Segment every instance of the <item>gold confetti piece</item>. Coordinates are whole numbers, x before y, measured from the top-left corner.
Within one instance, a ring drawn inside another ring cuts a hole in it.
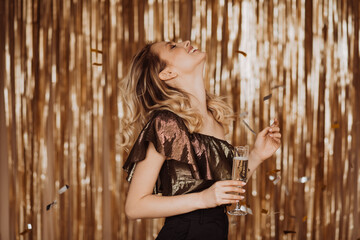
[[[91,52],[95,52],[101,54],[103,53],[103,51],[96,49],[91,48]]]
[[[67,185],[63,186],[58,192],[60,194],[65,193],[63,192],[67,191],[68,188],[69,190],[69,186]]]
[[[275,185],[281,180],[281,176],[279,175],[278,174],[276,178],[273,182],[274,186]]]
[[[270,89],[272,90],[277,88],[281,88],[281,87],[285,88],[285,85],[276,85]]]
[[[243,55],[243,56],[247,57],[247,54],[243,51],[238,50],[235,52]]]
[[[268,214],[268,210],[264,209],[263,210],[262,208],[261,213],[266,214]]]
[[[255,135],[256,135],[256,133],[248,124],[244,119],[243,121],[242,121],[249,130]]]
[[[284,230],[284,232],[283,230],[284,234],[297,233],[295,231],[289,230]]]
[[[307,219],[307,216],[304,216],[302,220],[304,223]]]
[[[26,229],[20,233],[18,234],[22,235],[26,235],[25,234],[30,232],[32,230],[30,229]]]
[[[250,207],[247,207],[247,210],[246,210],[248,214],[253,215],[253,213]]]
[[[31,231],[32,229],[32,225],[31,224],[27,224],[27,229],[26,229],[19,234],[22,235],[23,235]]]
[[[47,211],[50,210],[50,207],[51,209],[53,205],[57,204],[57,202],[55,199],[54,201],[46,206],[46,209]]]
[[[332,124],[332,129],[336,129],[340,127],[339,123],[336,123]]]
[[[240,209],[245,212],[246,212],[251,215],[253,215],[253,213],[249,205],[246,205],[244,204],[240,206]]]
[[[305,183],[309,181],[310,179],[310,177],[303,176],[305,177],[301,177],[298,181],[301,183]]]
[[[269,171],[265,174],[268,175],[272,175],[277,174],[275,173],[282,171],[279,169],[275,169],[270,171]]]
[[[102,63],[94,63],[91,65],[98,66],[102,66]]]
[[[269,100],[272,96],[272,94],[270,94],[266,96],[263,98],[263,101]]]
[[[269,176],[269,180],[273,182],[274,186],[275,185],[281,180],[281,176],[277,174],[277,173],[281,171],[282,170],[276,169],[269,171],[265,174]]]

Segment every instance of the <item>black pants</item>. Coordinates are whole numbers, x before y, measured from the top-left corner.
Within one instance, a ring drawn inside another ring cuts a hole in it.
[[[156,240],[220,240],[226,240],[228,236],[228,218],[226,214],[226,209],[223,205],[215,208],[197,210],[192,212],[174,216],[165,218],[165,223],[163,227],[159,233]]]

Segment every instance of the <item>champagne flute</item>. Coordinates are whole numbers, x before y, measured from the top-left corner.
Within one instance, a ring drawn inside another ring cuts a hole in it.
[[[235,146],[234,148],[233,163],[232,176],[232,180],[238,180],[246,182],[247,181],[248,163],[249,147],[250,146],[247,145],[243,146]],[[237,202],[234,208],[227,212],[231,215],[240,216],[248,214],[245,207],[240,205],[240,202]]]

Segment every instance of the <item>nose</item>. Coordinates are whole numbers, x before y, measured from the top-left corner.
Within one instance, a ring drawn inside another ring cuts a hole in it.
[[[185,41],[180,44],[182,45],[186,48],[190,46],[190,41],[188,40]]]

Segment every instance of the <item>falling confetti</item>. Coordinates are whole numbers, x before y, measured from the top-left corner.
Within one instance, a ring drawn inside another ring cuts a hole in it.
[[[266,214],[268,214],[268,210],[264,209],[263,210],[262,208],[261,213]]]
[[[32,225],[31,224],[27,224],[27,229],[26,229],[19,234],[22,235],[23,235],[31,231],[32,229]]]
[[[46,206],[46,209],[47,211],[50,210],[50,207],[51,209],[53,205],[57,204],[57,202],[55,199],[54,201]]]
[[[60,194],[65,193],[63,192],[67,191],[68,188],[69,190],[69,186],[67,185],[63,186],[58,192]]]
[[[269,180],[273,182],[274,186],[275,185],[281,180],[281,176],[279,175],[270,175],[269,178]]]
[[[305,177],[301,177],[298,181],[301,183],[305,183],[309,181],[310,179],[310,177],[303,176]]]
[[[281,176],[279,175],[277,175],[275,180],[273,182],[274,186],[275,185],[281,180]]]
[[[247,212],[248,214],[253,215],[253,213],[250,207],[251,206],[241,205],[240,207],[241,211]]]
[[[331,128],[334,129],[336,129],[340,127],[339,123],[335,122],[336,123],[332,124]]]
[[[307,219],[307,216],[304,216],[302,220],[304,223]]]
[[[101,54],[104,52],[102,51],[97,49],[93,49],[92,47],[91,52],[95,52]]]
[[[25,234],[30,232],[31,230],[30,229],[26,229],[19,234],[21,235],[25,235]]]
[[[102,63],[94,63],[91,65],[98,66],[102,66]]]
[[[273,182],[274,186],[275,185],[281,180],[281,176],[278,174],[276,174],[282,170],[276,169],[274,170],[269,171],[265,174],[268,175],[269,175],[269,180]]]
[[[248,55],[243,51],[238,50],[235,52],[241,54],[246,57]]]
[[[253,215],[253,213],[250,207],[247,207],[247,210],[248,214]]]
[[[276,85],[270,89],[272,90],[277,88],[281,88],[281,87],[285,88],[285,85]]]
[[[284,234],[297,233],[295,231],[289,230],[284,230],[284,232],[283,230]]]
[[[269,100],[272,96],[272,94],[270,94],[266,96],[263,98],[263,101]]]
[[[269,171],[265,174],[269,175],[273,175],[281,171],[280,169],[275,169],[270,171]]]
[[[244,119],[243,122],[248,129],[255,135],[256,135],[256,133],[248,124]]]

